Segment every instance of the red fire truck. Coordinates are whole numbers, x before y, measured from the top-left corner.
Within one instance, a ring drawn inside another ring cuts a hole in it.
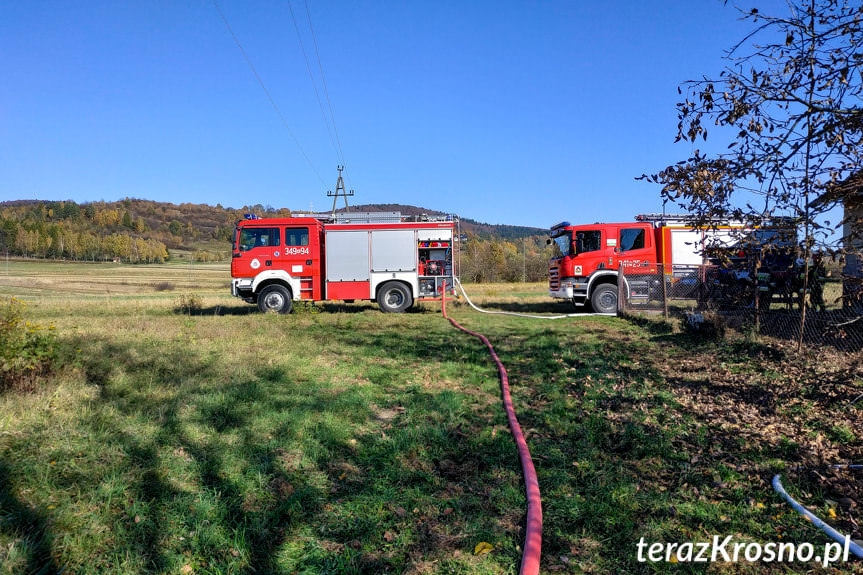
[[[262,312],[290,313],[293,301],[356,300],[376,300],[383,312],[403,312],[422,299],[439,297],[441,290],[454,289],[453,244],[457,236],[454,232],[455,220],[454,216],[405,218],[395,212],[337,214],[335,218],[303,217],[260,219],[249,215],[237,223],[233,243],[231,293],[249,303],[255,303]]]
[[[651,281],[661,287],[663,279],[668,282],[693,279],[695,267],[706,263],[705,248],[731,247],[741,241],[741,236],[749,234],[749,241],[766,242],[770,236],[779,233],[776,228],[759,228],[750,234],[742,223],[728,221],[705,227],[693,227],[691,215],[640,214],[630,223],[602,223],[574,226],[565,221],[551,227],[549,243],[555,250],[549,265],[549,293],[551,297],[569,300],[577,307],[590,305],[595,312],[612,313],[616,311],[618,298],[618,268],[623,267],[625,273],[642,279],[624,282],[629,297],[633,299],[650,297]],[[664,273],[659,275],[660,264]]]

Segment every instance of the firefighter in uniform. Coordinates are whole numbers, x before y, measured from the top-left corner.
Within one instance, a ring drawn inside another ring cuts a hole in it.
[[[823,293],[825,280],[827,275],[823,259],[823,255],[820,251],[813,255],[813,261],[809,271],[808,283],[810,290],[810,302],[813,308],[822,311],[826,309]]]

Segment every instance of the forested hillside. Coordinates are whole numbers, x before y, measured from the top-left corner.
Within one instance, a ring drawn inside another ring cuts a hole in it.
[[[199,261],[229,261],[231,235],[236,221],[251,212],[263,217],[290,216],[292,210],[259,205],[247,206],[237,209],[201,204],[175,204],[127,198],[116,202],[92,202],[79,204],[72,201],[52,202],[25,200],[0,203],[0,253],[12,256],[94,261],[117,261],[131,263],[160,263],[179,256]],[[522,226],[485,224],[463,217],[459,222],[462,236],[461,271],[464,281],[539,281],[545,277],[549,255],[544,230]],[[351,211],[398,211],[407,216],[442,214],[421,207],[398,204],[368,204],[351,207]]]
[[[194,252],[195,259],[202,261],[228,258],[230,249],[229,242],[234,223],[242,215],[242,211],[196,204],[174,204],[127,198],[117,202],[94,202],[79,204],[71,201],[59,202],[21,201],[0,203],[0,250],[11,255],[32,257],[98,261],[113,260],[134,263],[158,263],[170,258],[170,251],[179,249]],[[216,248],[211,251],[199,249],[201,245]]]

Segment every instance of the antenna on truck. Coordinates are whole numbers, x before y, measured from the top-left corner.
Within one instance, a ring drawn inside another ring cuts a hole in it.
[[[344,171],[344,165],[338,165],[337,169],[339,173],[336,186],[336,191],[334,192],[327,190],[327,197],[334,197],[331,217],[335,219],[336,204],[338,197],[344,197],[345,205],[345,210],[349,211],[347,196],[354,196],[354,190],[346,191],[342,174],[343,169]]]

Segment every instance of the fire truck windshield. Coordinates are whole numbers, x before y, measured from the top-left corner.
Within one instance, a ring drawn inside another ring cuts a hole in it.
[[[572,252],[572,237],[571,232],[566,232],[563,234],[553,237],[553,258],[558,258],[570,255]]]

